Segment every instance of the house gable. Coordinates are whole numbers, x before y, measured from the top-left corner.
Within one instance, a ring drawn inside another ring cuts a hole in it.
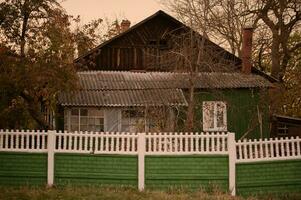
[[[192,30],[171,16],[162,11],[158,11],[158,12],[135,25],[128,30],[93,49],[86,54],[76,59],[75,62],[78,68],[82,70],[101,70],[124,71],[136,70],[157,71],[188,71],[182,68],[185,66],[185,58],[170,52],[175,46],[175,42],[173,38]],[[229,52],[193,31],[196,36],[204,40],[205,49],[209,56],[215,64],[214,68],[209,68],[204,65],[199,71],[208,72],[214,71],[217,72],[236,72],[240,69],[241,60]]]

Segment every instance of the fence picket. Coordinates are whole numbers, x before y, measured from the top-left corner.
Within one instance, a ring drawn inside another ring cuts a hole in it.
[[[195,133],[189,132],[182,133],[164,132],[158,133],[149,133],[145,134],[146,148],[146,154],[151,155],[176,154],[174,155],[183,154],[227,154],[229,149],[227,142],[228,138],[228,134],[223,132],[210,133],[206,132]],[[137,154],[138,150],[138,133],[92,132],[55,132],[56,144],[55,152],[65,152],[70,153],[74,152],[85,153],[101,153],[108,154],[112,153],[123,154]],[[250,162],[264,160],[273,160],[289,158],[299,158],[301,153],[300,151],[301,139],[298,137],[294,138],[290,138],[249,140],[244,139],[243,141],[239,140],[236,142],[237,162]],[[15,151],[38,152],[43,152],[47,151],[47,143],[48,133],[44,131],[15,130],[0,130],[0,151]]]

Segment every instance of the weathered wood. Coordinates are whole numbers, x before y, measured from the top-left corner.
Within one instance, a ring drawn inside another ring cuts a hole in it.
[[[176,41],[173,36],[177,35],[181,36],[181,34],[187,32],[188,29],[183,24],[164,13],[159,13],[152,18],[143,22],[143,23],[130,31],[117,37],[99,48],[102,52],[98,52],[95,56],[90,57],[91,53],[76,60],[82,64],[77,66],[85,66],[85,68],[96,70],[138,70],[173,71],[176,69],[187,68],[184,58],[179,58],[179,55],[175,54],[171,55],[170,50],[174,48],[179,41]],[[211,58],[218,61],[222,57],[231,55],[216,45],[211,42],[206,40],[208,51],[215,55]],[[177,37],[181,40],[186,39],[182,37]],[[216,52],[210,50],[211,46]],[[225,55],[220,55],[221,51]]]

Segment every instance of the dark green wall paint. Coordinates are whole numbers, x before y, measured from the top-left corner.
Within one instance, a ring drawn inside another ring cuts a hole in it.
[[[227,191],[228,185],[228,156],[200,156],[195,155],[191,156],[145,156],[145,182],[146,188],[157,188],[180,187],[186,187],[195,189],[200,188],[208,189],[208,187],[213,187],[218,186],[221,190]]]
[[[240,195],[246,195],[258,193],[276,193],[301,192],[301,160],[285,160],[287,161],[282,161],[260,162],[252,163],[236,164],[236,174],[237,182],[236,180],[237,193]]]
[[[43,185],[47,183],[47,154],[35,153],[18,153],[0,152],[0,185],[6,185],[4,186],[13,185]]]
[[[95,155],[73,154],[55,154],[55,184],[59,185],[66,184],[85,185],[89,184],[93,184],[120,185],[128,185],[136,186],[138,181],[137,175],[138,171],[137,156],[110,155]]]
[[[269,121],[268,102],[267,91],[263,90],[255,89],[248,89],[236,89],[214,90],[197,90],[195,93],[195,117],[194,130],[199,132],[203,130],[202,121],[203,123],[202,109],[203,101],[226,101],[227,105],[227,113],[228,131],[234,132],[237,140],[241,138],[248,130],[252,130],[247,135],[247,138],[261,138],[261,133],[260,128],[258,120],[258,113],[257,106],[259,109],[259,111],[263,113],[262,120],[263,118],[262,135],[264,137],[269,137]],[[184,121],[179,120],[176,131],[181,131],[184,126]],[[181,119],[185,119],[185,110],[180,118]]]

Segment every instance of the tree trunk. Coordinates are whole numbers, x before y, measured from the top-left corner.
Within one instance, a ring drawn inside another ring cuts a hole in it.
[[[21,57],[25,57],[25,51],[26,39],[26,35],[28,23],[30,12],[29,14],[28,7],[28,1],[25,1],[22,7],[22,12],[24,13],[23,16],[22,26],[20,42],[20,53]]]
[[[33,119],[36,121],[40,128],[44,129],[48,130],[46,129],[52,128],[46,121],[44,118],[43,114],[40,112],[38,111],[40,110],[37,102],[31,97],[27,95],[23,92],[21,92],[20,96],[25,100],[27,105],[27,109]]]
[[[187,113],[186,121],[185,125],[186,131],[193,131],[194,121],[194,92],[195,88],[194,87],[194,83],[193,83],[194,81],[192,77],[189,78],[191,78],[190,83],[191,84],[189,90],[189,99]]]
[[[273,39],[271,53],[272,67],[271,71],[271,75],[276,78],[279,79],[280,67],[280,43],[279,39],[277,35],[273,34]]]

